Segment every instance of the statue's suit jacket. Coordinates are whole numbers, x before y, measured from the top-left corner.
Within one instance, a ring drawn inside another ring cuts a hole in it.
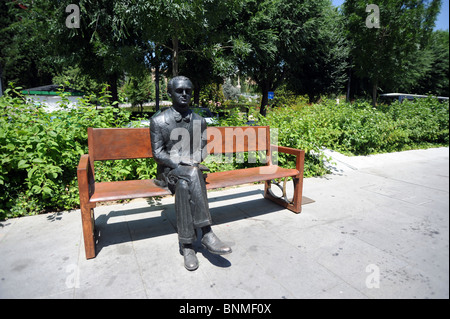
[[[169,172],[179,166],[181,161],[189,161],[202,162],[206,157],[206,129],[207,125],[205,119],[190,110],[188,114],[189,122],[187,122],[183,119],[180,119],[180,114],[172,107],[152,118],[150,122],[151,143],[153,155],[158,167],[156,182],[159,186],[166,187],[168,183],[167,177]]]

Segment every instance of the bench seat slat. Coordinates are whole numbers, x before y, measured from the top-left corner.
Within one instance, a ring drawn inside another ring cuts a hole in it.
[[[89,202],[99,202],[158,196],[162,196],[171,194],[169,190],[155,185],[154,180],[133,180],[129,181],[105,182],[95,184],[95,190]],[[286,177],[298,175],[298,170],[294,169],[288,169],[273,165],[271,166],[266,166],[242,169],[231,171],[209,173],[206,182],[207,189],[219,188],[232,186]]]
[[[219,188],[233,186],[256,182],[269,180],[286,177],[295,176],[299,174],[298,170],[284,168],[274,165],[269,166],[265,166],[241,169],[230,171],[212,173],[208,174],[206,187],[209,189]]]
[[[162,196],[170,194],[170,190],[155,185],[154,180],[132,180],[128,181],[106,182],[96,183],[94,192],[90,199],[90,202],[98,202],[119,200],[157,196]]]

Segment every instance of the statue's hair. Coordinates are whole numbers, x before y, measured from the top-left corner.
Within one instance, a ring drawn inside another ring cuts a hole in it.
[[[168,83],[167,89],[169,93],[172,92],[173,87],[173,83],[178,80],[180,80],[187,81],[191,83],[191,86],[193,86],[192,81],[188,78],[184,76],[175,76],[177,77],[172,78]]]

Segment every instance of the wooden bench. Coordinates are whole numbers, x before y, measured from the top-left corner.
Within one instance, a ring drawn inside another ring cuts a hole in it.
[[[209,173],[206,179],[207,189],[220,188],[256,182],[265,181],[264,197],[296,213],[301,213],[304,161],[305,151],[270,144],[270,128],[266,126],[251,126],[249,127],[208,127],[207,132],[208,140],[207,149],[209,153],[220,154],[259,151],[265,151],[266,165],[230,171]],[[77,170],[81,212],[86,258],[95,258],[95,224],[94,209],[99,202],[169,195],[170,191],[166,188],[157,187],[153,180],[135,180],[112,182],[95,182],[94,175],[94,161],[148,158],[153,158],[150,139],[150,130],[146,128],[88,128],[88,144],[89,154],[82,155]],[[292,200],[274,196],[270,189],[272,179],[292,177],[294,185],[294,194]],[[292,169],[280,167],[272,163],[272,150],[296,156],[296,168]]]

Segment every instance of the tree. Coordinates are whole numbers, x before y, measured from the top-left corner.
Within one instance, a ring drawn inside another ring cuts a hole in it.
[[[449,96],[449,31],[436,30],[432,33],[430,39],[426,52],[428,53],[430,60],[430,66],[428,71],[421,74],[419,79],[413,88],[416,93],[423,94],[430,94],[444,96]]]
[[[230,32],[237,37],[241,36],[243,40],[250,46],[250,52],[244,56],[237,59],[239,70],[244,74],[252,78],[257,84],[261,91],[262,95],[260,113],[265,117],[268,103],[268,92],[274,90],[283,82],[285,73],[285,63],[281,56],[280,51],[283,39],[280,38],[280,31],[278,23],[278,6],[281,1],[267,0],[262,1],[250,0],[246,0],[245,6],[236,20],[231,25]]]
[[[67,66],[76,67],[99,82],[108,82],[114,100],[117,100],[118,81],[125,74],[141,76],[144,70],[155,68],[157,72],[168,70],[174,75],[178,74],[183,61],[181,58],[184,53],[198,55],[189,62],[196,63],[198,69],[205,65],[205,59],[209,61],[209,68],[215,72],[222,68],[216,66],[215,62],[219,52],[229,45],[229,38],[218,26],[230,16],[235,14],[239,11],[241,0],[194,0],[190,1],[174,0],[169,1],[161,0],[80,0],[77,5],[81,14],[79,28],[68,28],[65,23],[68,15],[65,8],[73,1],[67,0],[56,1],[50,0],[33,1],[24,15],[23,13],[21,24],[30,34],[30,44],[40,37],[47,41],[35,47],[47,49],[45,58],[36,60],[46,60],[61,73]],[[167,56],[171,56],[170,63],[166,66]],[[39,27],[33,28],[37,22]]]
[[[44,35],[34,32],[33,29],[42,27],[41,22],[31,15],[29,20],[24,18],[31,14],[29,8],[23,5],[19,5],[14,2],[8,3],[2,1],[0,4],[0,83],[0,87],[5,86],[10,82],[14,82],[17,85],[29,88],[50,83],[54,68],[47,58],[48,52],[46,45],[48,41]]]
[[[345,79],[346,60],[348,51],[345,45],[345,38],[339,25],[341,19],[336,11],[331,9],[331,1],[327,0],[267,0],[263,1],[247,0],[245,6],[234,26],[234,34],[241,37],[251,46],[251,52],[239,60],[239,70],[251,77],[258,85],[262,93],[260,113],[265,116],[268,102],[268,92],[274,90],[287,81],[289,86],[298,93],[308,94],[312,100],[322,93],[334,92],[339,89]]]
[[[216,27],[239,10],[241,0],[231,0],[227,1],[215,0],[194,0],[190,1],[176,0],[167,1],[165,0],[136,0],[134,5],[128,10],[128,16],[135,16],[139,21],[139,25],[143,30],[144,39],[164,48],[169,50],[172,56],[170,68],[173,77],[179,74],[181,55],[186,53],[203,54],[222,40],[224,34]],[[202,41],[198,40],[202,37]]]
[[[214,77],[216,70],[214,56],[210,53],[217,48],[222,48],[221,42],[228,37],[217,26],[237,11],[241,0],[222,1],[218,0],[194,0],[190,1],[174,0],[170,1],[160,0],[135,0],[125,5],[126,9],[121,11],[118,18],[126,26],[124,36],[134,41],[135,45],[142,51],[144,64],[146,68],[155,70],[156,102],[158,106],[159,99],[159,75],[161,71],[165,71],[175,76],[179,74],[181,70],[191,77],[195,86],[194,99],[198,104],[200,88],[209,83]],[[132,26],[132,34],[128,32]]]
[[[369,79],[372,85],[372,97],[373,105],[376,106],[377,93],[380,86],[390,88],[406,82],[413,83],[421,72],[417,72],[417,68],[408,67],[415,63],[418,57],[424,57],[422,53],[427,44],[427,39],[432,31],[437,14],[441,5],[441,0],[381,0],[377,2],[379,9],[379,27],[370,28],[365,24],[370,15],[366,12],[367,0],[347,0],[343,6],[347,24],[348,35],[351,42],[351,54],[355,73],[360,77]],[[425,60],[421,64],[424,68],[428,67]]]
[[[49,0],[33,1],[27,8],[27,10],[15,9],[16,13],[21,18],[12,24],[12,28],[16,28],[27,36],[27,43],[33,48],[38,48],[43,52],[36,56],[37,61],[43,61],[52,66],[54,72],[60,73],[69,66],[79,68],[82,73],[88,75],[98,82],[105,82],[109,84],[113,99],[118,101],[118,81],[125,72],[133,74],[139,73],[144,66],[143,49],[136,40],[140,38],[139,30],[136,26],[137,21],[127,17],[126,12],[132,1],[81,0],[78,5],[80,10],[80,23],[79,28],[70,28],[65,24],[68,14],[65,9],[73,1],[67,0],[55,1]]]
[[[193,102],[196,106],[200,104],[200,92],[202,88],[214,82],[222,81],[214,73],[213,65],[213,61],[209,59],[205,58],[205,56],[201,54],[194,52],[186,55],[182,60],[180,65],[180,69],[183,75],[187,76],[192,82],[194,86],[194,100]]]
[[[1,2],[0,5],[0,97],[3,93],[4,79],[4,70],[7,60],[6,56],[7,56],[5,48],[11,43],[12,33],[7,31],[7,27],[12,23],[12,18],[9,13],[9,9],[5,2]]]
[[[288,66],[287,76],[288,88],[301,95],[307,94],[311,102],[316,101],[321,95],[330,94],[339,94],[343,89],[344,84],[347,79],[347,74],[349,51],[349,47],[344,28],[344,17],[331,4],[330,0],[319,0],[306,2],[304,8],[297,8],[294,1],[282,1],[284,7],[280,16],[284,17],[281,37],[289,43],[284,49],[286,62]],[[295,21],[304,21],[295,28]],[[303,11],[307,11],[310,15],[304,18],[305,14]]]
[[[233,86],[230,79],[227,79],[223,85],[223,93],[225,98],[229,100],[239,101],[238,100],[240,92],[241,93],[239,89],[237,87]]]

